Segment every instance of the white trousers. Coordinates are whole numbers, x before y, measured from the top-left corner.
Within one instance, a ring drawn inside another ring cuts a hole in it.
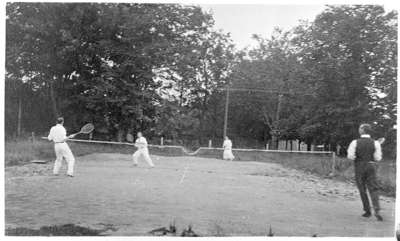
[[[138,163],[138,159],[141,155],[144,158],[151,167],[154,167],[154,165],[151,158],[150,157],[149,153],[148,148],[139,148],[133,155],[133,161],[136,166]]]
[[[68,167],[67,172],[68,175],[73,175],[73,171],[75,160],[75,159],[67,143],[55,143],[55,150],[56,158],[53,171],[53,174],[57,175],[59,173],[60,167],[61,169],[63,159],[65,159],[67,163]]]

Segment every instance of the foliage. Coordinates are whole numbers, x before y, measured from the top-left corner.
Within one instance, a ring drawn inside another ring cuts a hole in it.
[[[255,36],[260,45],[248,52],[250,58],[242,61],[232,76],[234,86],[272,90],[272,93],[238,93],[233,105],[235,120],[232,120],[235,132],[231,134],[244,135],[237,131],[245,129],[249,137],[255,128],[252,138],[263,138],[260,133],[266,133],[263,139],[271,139],[268,135],[273,128],[279,128],[281,139],[300,139],[309,144],[313,143],[329,145],[335,150],[337,144],[345,147],[354,138],[358,136],[357,130],[360,123],[373,123],[377,132],[376,136],[391,136],[388,145],[395,143],[393,128],[396,124],[396,112],[397,38],[397,14],[393,12],[386,13],[382,7],[366,5],[358,6],[344,5],[342,6],[330,6],[311,23],[302,23],[289,32],[283,32],[278,29],[270,39],[265,39]],[[278,98],[279,93],[283,93],[282,105],[278,122],[277,116]]]
[[[65,115],[67,129],[77,129],[86,122],[94,122],[96,127],[95,138],[123,140],[125,134],[144,130],[147,136],[163,136],[168,139],[186,138],[206,143],[207,139],[222,139],[226,94],[225,87],[229,85],[231,89],[228,124],[228,134],[234,140],[243,139],[275,143],[278,138],[288,140],[299,139],[309,144],[323,144],[335,149],[337,145],[344,147],[357,135],[357,126],[362,122],[374,123],[376,132],[375,137],[387,136],[386,152],[395,153],[397,97],[397,12],[386,12],[381,5],[330,5],[311,22],[302,22],[290,31],[276,30],[270,38],[253,35],[258,45],[251,49],[236,50],[228,34],[214,30],[214,18],[199,7],[174,4],[94,3],[7,3],[6,86],[6,135],[16,133],[19,108],[22,102],[22,126],[27,131],[41,132],[48,129],[56,115]]]
[[[124,133],[142,130],[151,130],[164,124],[157,122],[157,116],[166,111],[162,107],[162,91],[170,92],[177,87],[188,91],[190,101],[186,105],[200,109],[202,114],[194,118],[202,118],[207,108],[208,95],[223,83],[232,53],[223,48],[233,48],[224,34],[212,31],[213,18],[198,7],[184,6],[173,4],[103,4],[87,3],[83,4],[71,3],[9,3],[7,7],[7,79],[11,81],[29,83],[31,90],[43,93],[50,101],[53,112],[47,119],[63,114],[68,125],[75,129],[86,122],[94,122],[98,133],[107,137],[121,139]],[[162,77],[172,71],[185,81],[176,81],[175,86],[165,86]]]

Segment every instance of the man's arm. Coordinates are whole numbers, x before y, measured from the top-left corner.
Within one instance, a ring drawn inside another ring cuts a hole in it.
[[[374,155],[372,156],[374,156],[374,160],[377,161],[381,161],[382,159],[382,152],[380,143],[378,141],[374,141],[375,149]]]
[[[135,142],[135,146],[138,148],[142,147],[146,147],[147,143],[147,141],[143,138],[138,138]]]
[[[143,147],[147,147],[148,144],[146,139],[143,137],[142,140]]]
[[[64,127],[63,133],[64,139],[63,137],[64,141],[66,141],[75,137],[76,135],[77,134],[72,134],[68,136],[67,135],[66,129]]]
[[[355,160],[356,158],[356,153],[357,141],[355,140],[353,140],[350,144],[347,151],[347,158],[351,160]]]

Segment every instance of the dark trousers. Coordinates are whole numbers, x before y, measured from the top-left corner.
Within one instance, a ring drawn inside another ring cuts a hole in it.
[[[379,186],[377,181],[376,172],[376,167],[377,169],[376,163],[362,162],[355,162],[355,174],[356,184],[359,191],[363,206],[364,212],[370,212],[370,205],[367,193],[367,188],[370,195],[373,207],[376,213],[380,210],[379,199]]]

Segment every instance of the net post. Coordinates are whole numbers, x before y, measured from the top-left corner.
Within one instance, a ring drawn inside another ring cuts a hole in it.
[[[164,140],[162,136],[160,139],[160,145],[163,146],[164,144]]]
[[[212,148],[212,140],[209,140],[208,147],[211,148]]]

